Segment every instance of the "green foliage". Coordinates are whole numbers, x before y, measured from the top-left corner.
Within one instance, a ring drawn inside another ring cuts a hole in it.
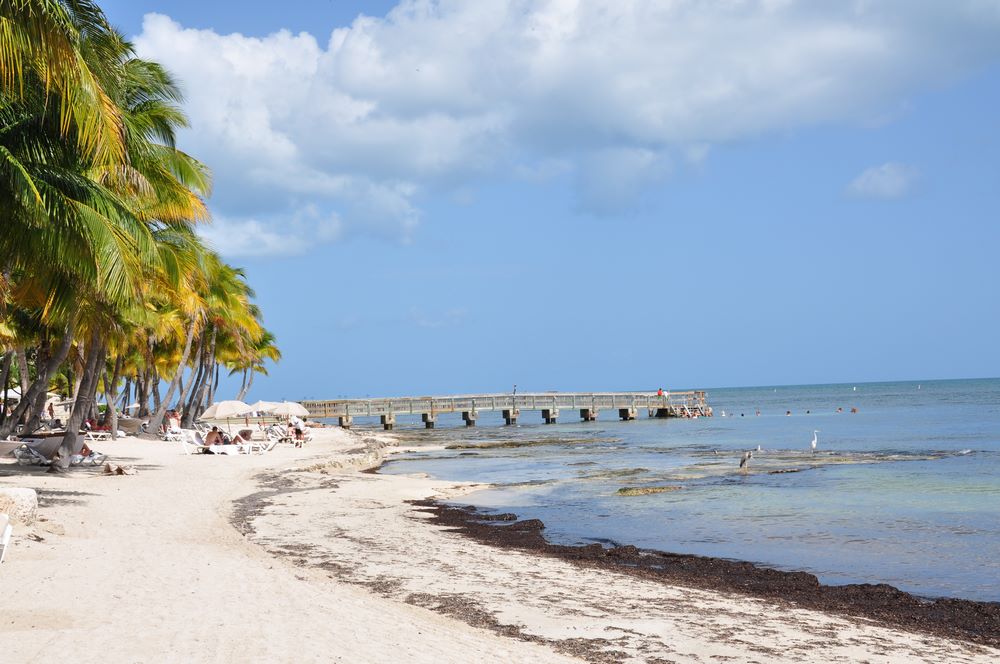
[[[0,0],[0,228],[0,350],[50,348],[71,328],[74,342],[63,369],[44,379],[62,393],[72,392],[72,381],[84,368],[85,342],[95,330],[109,350],[108,372],[120,357],[121,376],[168,378],[177,372],[184,340],[192,327],[203,341],[210,332],[217,350],[210,361],[263,373],[265,361],[281,358],[271,335],[265,329],[242,270],[228,265],[201,242],[194,228],[210,218],[204,199],[212,190],[209,168],[176,147],[177,131],[187,125],[179,85],[160,64],[137,58],[132,45],[109,24],[98,4],[84,0]]]

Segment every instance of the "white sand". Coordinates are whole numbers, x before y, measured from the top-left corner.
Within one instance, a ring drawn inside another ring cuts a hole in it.
[[[360,474],[351,467],[376,464],[381,452],[362,449],[360,437],[335,429],[318,432],[318,440],[300,451],[284,446],[263,457],[184,456],[176,444],[129,441],[101,445],[119,462],[136,464],[138,476],[108,477],[77,469],[67,478],[0,464],[0,486],[29,486],[41,491],[43,519],[34,530],[45,539],[32,542],[21,528],[0,572],[0,656],[2,662],[275,661],[539,662],[570,661],[557,650],[615,653],[608,661],[862,661],[999,661],[1000,651],[868,625],[740,597],[672,587],[615,574],[581,569],[562,561],[486,547],[431,525],[403,500],[465,491],[469,488],[423,479]],[[266,475],[299,490],[271,495],[246,539],[229,523],[234,501],[259,491],[253,477],[268,469],[311,466],[312,470]],[[541,644],[501,636],[406,602],[433,608],[456,598],[480,615],[516,628]]]

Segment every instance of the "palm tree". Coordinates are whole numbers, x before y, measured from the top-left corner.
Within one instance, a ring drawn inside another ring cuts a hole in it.
[[[231,367],[230,376],[242,370],[242,378],[241,387],[236,399],[242,401],[249,392],[252,387],[255,374],[269,375],[266,368],[266,361],[277,362],[281,360],[281,354],[276,344],[274,336],[268,331],[264,330],[259,339],[245,352],[236,356],[226,365]]]
[[[56,95],[59,113],[58,121],[60,132],[65,136],[72,134],[79,150],[87,157],[102,163],[120,162],[124,154],[118,108],[109,98],[85,59],[80,44],[86,37],[99,37],[112,30],[104,14],[96,4],[88,0],[0,0],[0,81],[5,97],[20,98],[39,90]]]
[[[49,384],[58,371],[60,385],[74,385],[75,401],[62,448],[64,465],[79,446],[76,433],[83,419],[95,410],[96,393],[102,386],[112,412],[120,379],[125,376],[127,393],[133,379],[144,408],[151,393],[157,406],[151,424],[155,432],[178,387],[185,398],[190,391],[190,418],[195,416],[214,391],[220,364],[245,366],[251,373],[264,370],[264,360],[280,357],[255,305],[244,275],[206,248],[194,233],[194,225],[209,218],[204,199],[211,189],[208,168],[176,147],[176,130],[186,125],[177,84],[161,66],[135,57],[133,46],[111,27],[98,6],[89,0],[0,0],[0,228],[0,390],[16,373],[25,389],[14,413],[0,423],[0,435],[8,435],[19,422],[29,427],[40,416]],[[165,395],[160,399],[160,377],[168,381]],[[29,381],[29,358],[34,362],[34,377]],[[192,374],[181,388],[187,368]]]

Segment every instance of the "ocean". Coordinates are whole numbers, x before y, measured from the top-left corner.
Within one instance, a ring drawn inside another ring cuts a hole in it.
[[[481,413],[477,428],[464,428],[458,418],[440,417],[438,430],[424,431],[415,421],[399,430],[406,443],[428,448],[395,457],[379,471],[388,474],[424,473],[440,479],[489,483],[493,487],[463,496],[459,503],[543,520],[547,539],[562,544],[604,543],[744,560],[784,570],[808,571],[827,584],[887,583],[920,596],[1000,601],[1000,379],[963,380],[715,389],[707,393],[716,417],[693,419],[646,419],[620,423],[610,410],[596,422],[579,423],[576,411],[562,411],[559,424],[543,425],[539,413],[522,412],[520,426],[504,427],[498,414]],[[746,450],[755,450],[746,472],[740,472],[739,461]]]

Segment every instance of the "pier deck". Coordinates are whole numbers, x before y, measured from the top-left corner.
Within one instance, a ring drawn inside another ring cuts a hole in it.
[[[506,424],[516,424],[521,411],[539,411],[545,424],[557,422],[560,409],[578,410],[581,420],[595,421],[600,410],[615,410],[621,420],[633,420],[641,409],[646,409],[651,417],[683,417],[712,416],[711,408],[707,405],[705,391],[688,391],[683,392],[666,392],[662,395],[652,392],[612,392],[592,393],[560,392],[513,394],[485,394],[445,396],[394,397],[388,398],[302,401],[312,418],[338,418],[341,427],[351,427],[354,417],[379,417],[385,429],[393,429],[397,415],[420,415],[427,428],[433,428],[440,413],[461,413],[467,426],[475,426],[478,412],[501,411]]]

